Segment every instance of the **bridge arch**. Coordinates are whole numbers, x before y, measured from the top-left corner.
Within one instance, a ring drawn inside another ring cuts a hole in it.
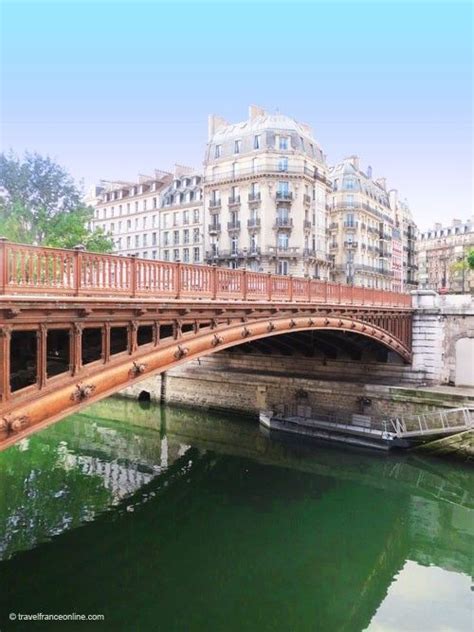
[[[380,326],[349,315],[291,315],[287,314],[268,318],[243,318],[221,322],[214,322],[209,326],[178,333],[157,343],[153,342],[133,349],[132,353],[109,358],[108,363],[90,367],[86,365],[78,375],[69,375],[55,388],[45,388],[37,392],[35,397],[12,399],[0,418],[0,432],[7,435],[1,443],[2,448],[15,442],[21,438],[83,408],[93,402],[109,396],[136,382],[168,370],[180,364],[249,342],[294,332],[318,330],[351,332],[375,341],[399,355],[406,363],[411,359],[410,350],[401,340]]]

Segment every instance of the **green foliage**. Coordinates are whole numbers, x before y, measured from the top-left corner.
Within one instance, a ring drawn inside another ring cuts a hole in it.
[[[467,257],[467,261],[468,263],[469,269],[474,270],[474,249],[471,249]]]
[[[6,198],[0,199],[0,234],[13,241],[68,248],[81,244],[88,249],[100,252],[111,252],[113,245],[112,241],[100,228],[93,231],[88,230],[88,222],[92,219],[93,210],[82,203],[80,191],[67,171],[48,157],[43,157],[36,153],[26,153],[22,159],[11,153],[7,155],[3,153],[0,156],[0,186],[5,188],[7,192]]]

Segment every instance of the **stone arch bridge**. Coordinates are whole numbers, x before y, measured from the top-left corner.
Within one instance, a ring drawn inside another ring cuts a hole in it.
[[[88,253],[81,250],[49,249],[10,243],[2,240],[0,246],[0,449],[96,401],[104,398],[137,381],[165,371],[179,364],[241,344],[299,331],[327,332],[352,345],[371,345],[399,355],[406,364],[411,362],[412,336],[412,309],[409,295],[337,284],[306,278],[295,278],[247,271]]]

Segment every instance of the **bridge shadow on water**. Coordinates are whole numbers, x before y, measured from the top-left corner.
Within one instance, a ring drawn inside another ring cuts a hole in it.
[[[111,398],[59,423],[0,454],[2,489],[0,497],[0,578],[0,630],[21,629],[21,625],[7,622],[7,612],[105,613],[105,621],[92,626],[104,630],[365,630],[371,621],[388,621],[399,603],[391,595],[391,586],[416,568],[421,575],[432,567],[447,581],[464,588],[472,569],[474,493],[472,471],[467,466],[406,455],[391,455],[267,438],[254,421],[180,409],[163,409],[152,404]],[[469,615],[465,593],[460,606],[447,611],[453,630],[463,630]],[[444,614],[435,606],[424,618],[442,623]],[[28,623],[28,629],[50,629],[46,623]]]

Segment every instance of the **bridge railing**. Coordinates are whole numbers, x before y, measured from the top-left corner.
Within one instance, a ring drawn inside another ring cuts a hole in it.
[[[40,247],[14,243],[0,238],[0,295],[32,295],[148,297],[182,299],[191,298],[200,299],[281,301],[399,307],[410,307],[411,301],[408,294],[351,286],[306,278],[276,275],[239,269],[221,268],[214,266],[196,265],[88,252],[78,249],[72,250]]]

